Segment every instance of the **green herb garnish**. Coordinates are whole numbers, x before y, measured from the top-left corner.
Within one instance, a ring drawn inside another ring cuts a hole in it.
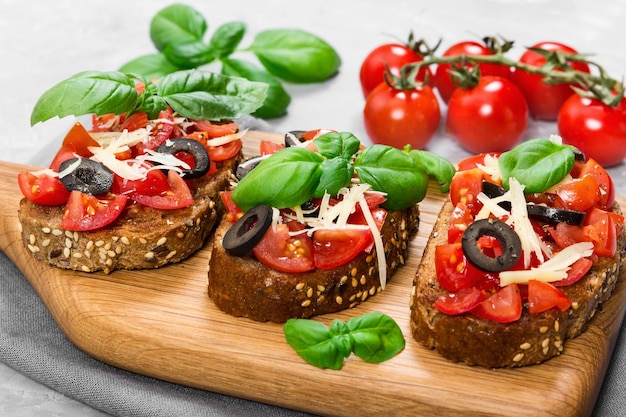
[[[284,325],[284,334],[289,345],[308,363],[320,368],[341,369],[345,358],[349,357],[351,353],[369,363],[379,363],[390,359],[404,349],[405,341],[400,328],[392,318],[384,314],[376,312],[370,312],[358,317],[351,318],[345,322],[338,319],[333,320],[329,328],[322,323],[307,319],[289,319]]]
[[[256,35],[248,47],[239,47],[247,29],[245,23],[235,21],[226,23],[218,27],[206,41],[208,22],[198,11],[184,4],[173,4],[162,9],[153,18],[150,25],[150,37],[158,52],[138,57],[123,65],[119,71],[139,74],[149,79],[158,78],[178,70],[196,68],[215,62],[221,62],[221,74],[240,77],[253,81],[266,82],[269,86],[266,98],[262,106],[252,114],[257,117],[268,118],[278,117],[284,115],[291,99],[280,80],[297,83],[311,83],[324,81],[336,74],[341,64],[341,59],[335,50],[326,42],[313,34],[298,29],[275,29],[262,31]],[[233,55],[246,52],[254,54],[262,66],[234,58]]]
[[[138,76],[114,71],[109,72],[89,71],[79,73],[57,84],[43,94],[36,103],[31,116],[31,125],[56,117],[77,116],[88,114],[120,114],[137,111],[145,111],[150,118],[156,118],[160,110],[165,110],[168,105],[176,112],[185,117],[196,119],[216,120],[237,118],[252,112],[261,106],[265,98],[268,85],[199,70],[186,70],[169,74],[153,82]],[[136,88],[137,82],[143,82],[146,86],[140,94]]]
[[[373,145],[360,151],[360,142],[353,134],[345,132],[330,132],[314,140],[317,152],[302,147],[289,147],[277,152],[262,162],[239,182],[232,195],[232,199],[241,209],[245,211],[261,203],[278,208],[294,207],[303,203],[313,197],[322,197],[324,193],[335,194],[342,188],[348,187],[355,171],[361,182],[370,185],[373,190],[386,193],[387,199],[383,207],[392,210],[401,210],[422,201],[427,191],[429,175],[435,176],[440,182],[449,184],[454,174],[454,169],[442,162],[435,164],[424,161],[438,158],[425,151],[412,154],[390,146],[382,145]]]
[[[563,145],[547,139],[533,139],[522,143],[509,151],[502,153],[498,160],[499,168],[502,175],[504,188],[509,189],[509,179],[514,178],[525,186],[524,193],[535,193],[542,192],[559,182],[571,171],[575,158],[573,147],[567,145]]]

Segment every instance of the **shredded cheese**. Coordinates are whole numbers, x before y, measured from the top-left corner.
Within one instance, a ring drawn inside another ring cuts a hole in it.
[[[248,129],[242,131],[227,135],[207,140],[207,145],[214,147],[224,145],[238,139],[240,139],[247,133]]]

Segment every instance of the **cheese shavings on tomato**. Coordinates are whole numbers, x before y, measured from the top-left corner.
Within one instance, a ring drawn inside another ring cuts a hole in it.
[[[379,280],[382,288],[384,291],[387,281],[387,277],[386,260],[384,250],[384,244],[368,205],[367,202],[363,196],[360,197],[359,204],[367,223],[372,233],[376,250],[379,273]]]
[[[484,164],[477,164],[477,167],[491,177],[493,181],[498,182],[502,179],[501,172],[498,163],[498,158],[490,154],[486,154],[483,160]]]
[[[527,270],[505,271],[499,273],[501,287],[515,283],[522,284],[527,284],[529,280],[538,280],[546,282],[555,282],[566,278],[569,270],[572,264],[581,259],[593,255],[593,243],[589,242],[578,242],[567,247],[560,251],[552,258],[536,267]]]
[[[206,142],[208,146],[215,147],[224,145],[236,140],[240,139],[247,133],[248,129],[231,134],[222,136],[207,140]]]

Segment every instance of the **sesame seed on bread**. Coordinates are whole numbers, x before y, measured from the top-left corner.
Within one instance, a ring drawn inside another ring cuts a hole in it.
[[[517,367],[540,363],[564,352],[566,341],[581,334],[602,303],[610,297],[619,275],[620,266],[626,255],[626,228],[622,228],[617,244],[618,249],[614,258],[602,258],[579,282],[560,288],[572,302],[571,307],[564,311],[554,308],[542,313],[530,315],[525,305],[520,320],[512,323],[498,323],[477,317],[468,313],[457,315],[446,315],[433,306],[434,301],[446,292],[439,284],[435,272],[435,246],[447,242],[447,230],[453,206],[448,200],[443,206],[432,231],[416,274],[411,295],[410,318],[412,335],[419,342],[428,348],[434,349],[449,360],[492,368],[507,367]],[[621,212],[617,202],[613,211]]]
[[[240,257],[229,255],[221,244],[224,235],[232,224],[224,218],[216,230],[213,248],[209,263],[208,286],[208,294],[217,306],[225,312],[234,316],[249,318],[256,321],[269,321],[281,323],[291,318],[306,318],[316,315],[334,312],[351,308],[382,291],[379,279],[379,270],[375,248],[369,253],[363,252],[346,264],[327,270],[317,269],[309,272],[297,273],[288,273],[277,271],[263,264],[250,255]],[[392,277],[393,272],[405,263],[410,239],[417,231],[419,220],[419,208],[415,205],[404,210],[388,212],[386,219],[381,232],[384,245],[388,278]]]

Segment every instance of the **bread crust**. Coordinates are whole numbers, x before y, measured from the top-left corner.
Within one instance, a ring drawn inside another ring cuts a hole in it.
[[[410,323],[413,337],[426,347],[437,350],[441,355],[452,361],[492,368],[507,367],[517,367],[540,363],[563,352],[565,341],[582,333],[602,302],[610,297],[619,276],[620,267],[626,255],[626,228],[622,228],[618,241],[618,250],[614,258],[604,258],[589,271],[587,275],[572,285],[559,288],[572,300],[572,306],[566,310],[551,309],[543,313],[530,315],[524,306],[521,319],[513,323],[499,323],[479,318],[468,313],[455,316],[443,314],[433,306],[434,301],[446,292],[438,283],[435,271],[435,246],[447,243],[447,230],[453,207],[449,200],[443,205],[428,241],[414,280],[410,301],[411,318]],[[616,202],[613,210],[621,213],[619,206]]]
[[[377,258],[373,249],[372,253],[362,253],[346,264],[330,270],[318,270],[302,273],[286,273],[275,270],[263,264],[250,255],[241,257],[229,255],[224,249],[221,242],[231,223],[224,219],[216,230],[213,248],[209,263],[208,284],[208,294],[220,309],[233,316],[246,317],[256,321],[269,321],[281,323],[291,318],[306,318],[316,315],[334,312],[354,307],[382,290],[380,285]],[[405,263],[410,239],[417,231],[419,220],[419,209],[417,205],[405,210],[388,212],[385,222],[381,231],[385,248],[388,281],[396,269]]]
[[[127,206],[124,213],[111,225],[98,230],[83,232],[65,230],[61,226],[64,207],[52,207],[35,204],[25,198],[21,200],[18,215],[21,227],[23,242],[36,259],[57,267],[87,272],[102,271],[107,274],[117,269],[151,269],[184,260],[203,246],[224,211],[218,192],[229,188],[232,173],[241,157],[241,152],[238,157],[224,162],[217,172],[191,181],[194,204],[185,208],[174,210],[160,210],[133,203]]]

